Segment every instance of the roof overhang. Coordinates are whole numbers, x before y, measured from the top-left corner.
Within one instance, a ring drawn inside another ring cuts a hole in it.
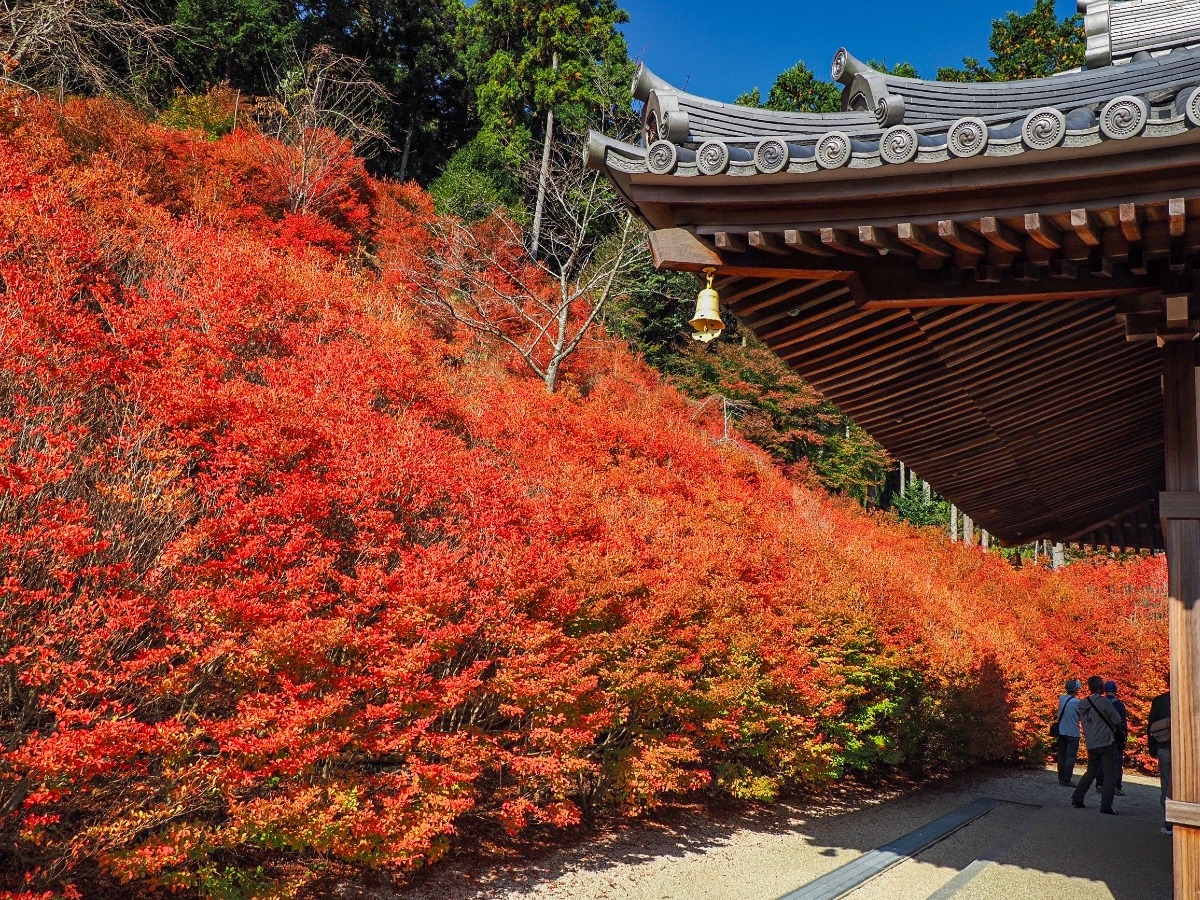
[[[725,308],[848,415],[989,531],[1010,544],[1048,538],[1146,549],[1163,546],[1156,505],[1164,480],[1159,343],[1200,332],[1193,264],[1200,246],[1200,49],[1177,49],[1162,56],[1132,54],[1125,64],[1037,81],[965,87],[876,74],[841,52],[834,71],[845,85],[842,114],[790,114],[729,107],[676,91],[645,71],[634,86],[645,103],[646,142],[641,148],[593,135],[587,154],[650,225],[656,263],[663,268],[716,271]],[[1165,15],[1174,0],[1148,0]],[[1183,15],[1200,20],[1200,5]]]

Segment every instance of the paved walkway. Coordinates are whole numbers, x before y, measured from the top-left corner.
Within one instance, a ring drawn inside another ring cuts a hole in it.
[[[877,804],[861,796],[823,807],[784,804],[766,809],[741,810],[726,817],[685,813],[597,837],[531,859],[487,864],[466,860],[443,867],[409,889],[368,895],[378,900],[523,900],[534,897],[550,900],[775,900],[859,857],[983,797],[1005,801],[956,833],[844,895],[850,900],[1041,900],[1171,900],[1171,838],[1160,834],[1157,780],[1126,774],[1125,796],[1116,798],[1117,817],[1099,815],[1099,796],[1093,792],[1084,811],[1070,807],[1070,790],[1058,786],[1053,772],[992,769]]]

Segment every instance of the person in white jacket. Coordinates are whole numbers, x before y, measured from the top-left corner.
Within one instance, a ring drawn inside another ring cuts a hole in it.
[[[1101,794],[1101,813],[1116,815],[1113,804],[1119,766],[1120,742],[1124,735],[1121,729],[1119,713],[1104,694],[1104,679],[1099,676],[1093,676],[1088,679],[1089,696],[1079,702],[1079,717],[1088,753],[1088,769],[1072,793],[1072,805],[1078,808],[1084,808],[1084,797],[1099,772],[1104,771],[1104,784]]]

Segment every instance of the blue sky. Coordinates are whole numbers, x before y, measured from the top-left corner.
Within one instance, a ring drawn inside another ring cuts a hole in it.
[[[681,89],[725,102],[757,85],[765,95],[777,74],[803,58],[819,76],[828,78],[829,65],[836,50],[843,45],[858,58],[914,63],[923,77],[932,78],[939,66],[960,64],[964,55],[986,60],[992,20],[1011,10],[1026,14],[1033,6],[1033,0],[826,0],[774,0],[765,3],[742,0],[621,0],[632,21],[623,28],[632,58],[643,60],[658,75]],[[1060,15],[1075,13],[1075,0],[1055,0]]]

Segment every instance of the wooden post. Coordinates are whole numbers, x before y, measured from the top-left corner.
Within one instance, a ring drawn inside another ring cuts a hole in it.
[[[975,541],[973,521],[968,515],[962,514],[962,528],[963,542],[968,546],[974,546]]]
[[[1168,819],[1175,823],[1173,831],[1175,898],[1200,899],[1200,606],[1200,518],[1170,518],[1163,521],[1169,564],[1169,617],[1171,664],[1172,748],[1173,760],[1172,799],[1168,807]],[[1166,341],[1163,352],[1166,491],[1194,495],[1200,492],[1200,440],[1197,433],[1197,382],[1193,341]]]
[[[959,515],[957,506],[951,503],[950,510],[950,522],[949,527],[951,542],[959,542]]]

